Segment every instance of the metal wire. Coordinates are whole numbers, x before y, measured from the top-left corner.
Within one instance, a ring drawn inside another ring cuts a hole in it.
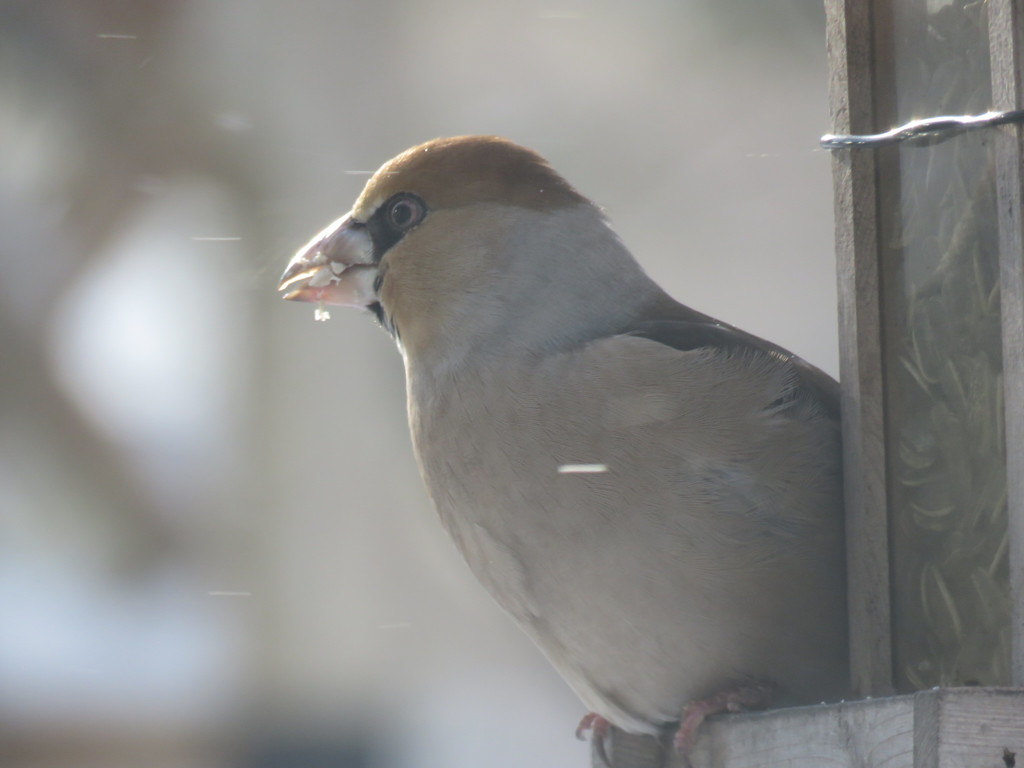
[[[940,116],[914,120],[883,133],[863,135],[839,135],[827,134],[821,137],[820,144],[824,149],[832,150],[854,147],[877,147],[909,141],[931,144],[946,140],[967,131],[1010,123],[1024,122],[1024,109],[1001,111],[990,111],[980,115]]]

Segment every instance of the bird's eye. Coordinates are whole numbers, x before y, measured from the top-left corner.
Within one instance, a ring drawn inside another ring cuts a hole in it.
[[[387,209],[387,220],[392,227],[399,230],[406,230],[418,224],[423,218],[425,211],[424,203],[417,196],[402,194],[389,201]]]

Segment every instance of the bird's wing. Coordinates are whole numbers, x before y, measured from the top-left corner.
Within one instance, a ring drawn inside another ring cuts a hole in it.
[[[791,393],[792,397],[817,405],[829,418],[839,421],[839,385],[832,377],[788,351],[758,337],[690,310],[693,314],[693,319],[647,320],[637,322],[621,330],[622,334],[648,339],[681,351],[687,351],[703,348],[713,348],[725,351],[761,353],[770,356],[791,367],[797,383]]]

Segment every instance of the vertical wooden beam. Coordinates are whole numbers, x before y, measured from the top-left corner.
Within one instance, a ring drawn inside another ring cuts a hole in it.
[[[889,557],[885,463],[875,155],[870,149],[835,151],[833,160],[839,311],[841,400],[842,408],[852,683],[857,694],[878,696],[892,691],[892,659],[890,622]],[[830,72],[829,97],[833,133],[872,133],[876,128],[873,116],[872,3],[864,1],[827,0],[827,43]]]
[[[1022,187],[1022,128],[1018,125],[1007,125],[994,130],[999,237],[1004,387],[1005,430],[1007,464],[1009,545],[1013,685],[1024,686],[1024,234],[1022,230],[1022,206],[1024,202]],[[1023,106],[1024,76],[1022,69],[1022,44],[1024,40],[1024,0],[990,0],[988,9],[993,100],[994,110],[1018,109]]]

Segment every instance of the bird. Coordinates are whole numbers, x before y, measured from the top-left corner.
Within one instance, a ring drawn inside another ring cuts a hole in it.
[[[476,578],[544,653],[589,710],[576,731],[603,741],[611,725],[633,734],[673,734],[679,752],[691,751],[704,718],[712,714],[820,701],[845,695],[849,685],[838,384],[829,375],[781,347],[679,303],[650,278],[612,228],[603,210],[564,179],[540,154],[502,137],[470,135],[435,139],[401,152],[371,176],[349,212],[328,225],[290,260],[279,283],[285,299],[366,310],[393,337],[404,361],[409,426],[420,473],[442,524]]]

